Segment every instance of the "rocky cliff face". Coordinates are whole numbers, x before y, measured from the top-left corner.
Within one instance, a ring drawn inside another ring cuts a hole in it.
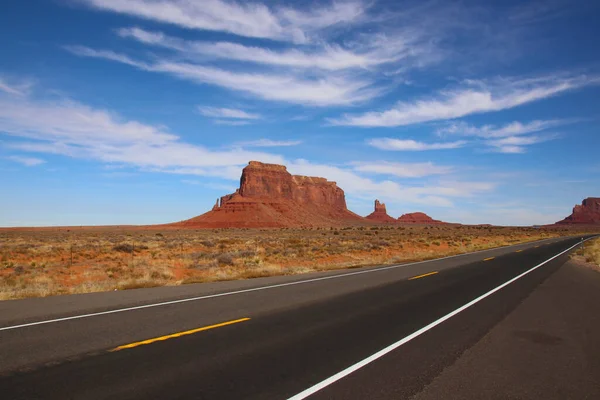
[[[251,161],[243,170],[240,182],[240,188],[233,193],[222,197],[210,212],[183,222],[181,224],[198,227],[283,227],[333,226],[352,223],[365,222],[363,218],[347,210],[344,192],[333,182],[328,181],[324,178],[291,175],[283,165],[267,164],[255,161]]]
[[[557,222],[557,224],[600,224],[600,198],[595,197],[591,197],[583,200],[582,205],[576,205],[573,209],[572,214],[561,221]]]
[[[379,222],[388,223],[393,223],[397,221],[387,214],[386,207],[384,203],[380,203],[379,200],[375,200],[374,207],[374,212],[365,217],[370,220]]]
[[[404,223],[429,224],[439,224],[444,222],[437,220],[432,219],[431,217],[424,213],[420,212],[416,212],[414,213],[410,213],[404,214],[398,218],[397,222]]]

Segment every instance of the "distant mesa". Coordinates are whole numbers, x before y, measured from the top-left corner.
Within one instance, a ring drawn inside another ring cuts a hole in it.
[[[419,224],[444,224],[444,222],[437,220],[432,219],[431,217],[426,214],[422,212],[416,212],[404,214],[397,219],[398,223]]]
[[[374,207],[374,212],[365,217],[367,219],[378,222],[389,223],[395,223],[397,220],[387,214],[386,207],[384,203],[380,203],[379,200],[375,200]]]
[[[600,224],[600,198],[596,197],[590,197],[583,200],[581,205],[575,205],[572,214],[556,224],[566,225],[575,224],[589,225],[594,224]]]
[[[365,219],[347,209],[344,191],[335,183],[320,177],[310,177],[290,174],[283,165],[261,163],[257,161],[252,161],[243,169],[240,181],[240,187],[234,193],[221,197],[210,211],[197,217],[170,225],[194,228],[211,228],[304,227],[339,226],[366,223]]]

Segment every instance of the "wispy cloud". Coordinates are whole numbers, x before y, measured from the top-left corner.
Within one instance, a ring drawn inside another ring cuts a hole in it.
[[[263,117],[261,115],[254,113],[249,113],[243,110],[238,109],[226,108],[220,108],[205,106],[198,106],[198,111],[203,115],[208,117],[217,118],[237,119],[248,120],[253,120],[260,119]]]
[[[0,91],[7,93],[10,95],[23,96],[27,95],[31,86],[31,82],[12,83],[8,83],[7,80],[0,77]]]
[[[23,140],[7,142],[6,147],[28,152],[58,154],[122,166],[134,166],[144,171],[159,172],[183,175],[198,175],[237,180],[242,166],[252,160],[288,165],[291,172],[314,176],[323,176],[331,180],[336,180],[348,193],[362,198],[381,197],[401,199],[405,202],[441,206],[452,206],[452,198],[467,197],[494,189],[494,183],[446,181],[437,183],[406,186],[390,180],[378,181],[364,177],[361,173],[385,174],[397,177],[430,174],[444,174],[449,171],[444,167],[426,164],[405,165],[402,173],[400,164],[389,164],[369,165],[365,163],[355,163],[342,167],[311,163],[304,160],[287,160],[277,154],[245,150],[242,146],[224,150],[214,150],[184,142],[176,135],[163,126],[155,126],[136,121],[127,120],[117,114],[105,110],[97,109],[72,101],[49,103],[26,99],[8,101],[0,98],[0,131]],[[245,143],[244,147],[271,147],[296,145],[298,141],[279,141],[264,139]]]
[[[368,163],[370,162],[356,162],[351,165],[353,165],[353,169],[357,171],[378,174],[390,175],[403,178],[420,178],[433,175],[441,175],[448,174],[454,171],[454,167],[436,165],[431,162],[419,163],[408,163],[386,162]]]
[[[238,142],[233,145],[233,147],[286,147],[299,145],[303,142],[299,140],[282,140],[276,141],[278,140],[264,139],[257,139],[259,140],[250,141]]]
[[[132,38],[142,43],[161,47],[176,51],[188,58],[201,60],[207,58],[226,59],[282,67],[305,68],[316,68],[333,71],[354,68],[366,68],[394,62],[404,59],[422,57],[430,45],[417,43],[419,37],[408,35],[399,35],[392,37],[382,34],[371,35],[364,37],[362,41],[353,44],[352,49],[345,48],[338,44],[324,44],[315,49],[310,50],[293,48],[281,50],[273,50],[264,47],[250,46],[229,42],[190,41],[166,35],[161,32],[154,32],[135,27],[118,29],[117,33],[122,37]]]
[[[486,125],[478,127],[464,122],[457,122],[441,128],[436,131],[438,135],[442,136],[447,134],[452,135],[457,135],[470,136],[484,138],[500,138],[512,136],[524,135],[541,131],[558,126],[566,124],[573,121],[565,120],[535,120],[530,122],[524,123],[517,121],[512,122],[503,126]]]
[[[453,119],[473,114],[504,110],[547,98],[586,86],[600,83],[600,78],[584,76],[567,77],[561,76],[546,76],[537,78],[501,79],[491,83],[482,81],[469,81],[465,82],[467,86],[459,89],[443,91],[434,97],[417,100],[413,102],[399,102],[391,109],[384,111],[374,111],[356,115],[347,114],[337,119],[331,119],[330,123],[337,125],[369,127],[391,127],[408,125],[430,121]]]
[[[245,126],[250,124],[250,122],[246,120],[233,120],[216,119],[212,121],[214,122],[213,123],[217,125],[238,126]]]
[[[448,207],[453,205],[452,199],[469,197],[491,191],[495,188],[496,184],[492,182],[453,181],[449,180],[433,184],[414,186],[407,186],[391,180],[377,181],[361,176],[351,169],[328,165],[311,163],[302,159],[288,162],[288,168],[292,173],[313,176],[322,176],[337,182],[348,194],[371,200],[375,198],[386,199],[386,201],[418,204],[422,207],[427,206]]]
[[[527,152],[525,146],[529,146],[558,138],[560,136],[552,133],[542,134],[538,133],[548,129],[573,122],[575,120],[535,120],[530,122],[524,123],[517,121],[512,122],[503,126],[486,125],[478,127],[462,122],[453,123],[436,131],[437,135],[457,135],[473,137],[480,139],[485,139],[481,142],[485,145],[492,147],[492,151],[504,153],[518,154]]]
[[[343,23],[352,23],[364,19],[368,4],[361,1],[334,1],[325,5],[312,6],[309,10],[287,7],[269,7],[259,2],[243,2],[219,0],[188,1],[184,0],[81,0],[89,5],[98,9],[129,15],[145,19],[179,26],[184,28],[226,32],[246,37],[263,38],[303,43],[308,41],[315,32]]]
[[[80,46],[67,46],[66,49],[76,55],[88,57],[101,58],[119,62],[147,71],[164,73],[199,84],[210,84],[255,95],[263,99],[280,101],[298,104],[320,106],[345,105],[369,100],[381,93],[381,88],[374,87],[372,80],[351,75],[338,74],[312,78],[294,74],[232,72],[223,69],[190,63],[166,60],[158,60],[152,63],[137,61],[128,56],[105,50],[96,50]]]
[[[523,153],[526,151],[525,146],[528,146],[548,141],[556,138],[558,135],[533,135],[531,136],[510,136],[499,139],[491,140],[486,141],[486,144],[493,147],[496,152],[517,154],[518,153]]]
[[[409,139],[381,138],[375,138],[367,141],[367,144],[378,149],[390,151],[423,151],[434,150],[455,149],[463,147],[467,144],[467,141],[440,142],[436,143],[429,143],[421,142]]]
[[[21,164],[25,166],[30,167],[37,166],[45,163],[46,161],[38,158],[32,157],[18,156],[14,155],[16,156],[11,156],[5,157],[10,160]]]
[[[127,120],[114,113],[70,101],[48,103],[28,100],[11,101],[0,99],[0,131],[27,140],[6,145],[24,151],[59,154],[72,157],[96,160],[103,162],[133,165],[142,168],[178,173],[187,167],[192,174],[231,177],[232,172],[227,168],[232,167],[239,172],[239,167],[245,165],[249,160],[256,159],[277,163],[283,163],[283,158],[269,153],[250,151],[239,148],[228,150],[213,150],[184,142],[177,135],[170,133],[166,127],[150,125],[135,121]]]

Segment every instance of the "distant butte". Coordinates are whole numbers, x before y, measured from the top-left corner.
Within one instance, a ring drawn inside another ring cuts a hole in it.
[[[234,193],[221,197],[210,211],[194,218],[170,225],[195,228],[217,228],[304,227],[337,226],[363,224],[369,221],[347,209],[344,191],[333,182],[328,181],[324,178],[291,175],[283,165],[269,164],[251,160],[248,165],[243,169],[239,188]]]
[[[397,222],[401,223],[422,224],[444,224],[444,222],[437,220],[432,219],[431,217],[426,214],[422,212],[416,212],[404,214],[398,218]]]
[[[596,197],[590,197],[583,200],[581,205],[576,205],[573,209],[572,214],[564,219],[556,223],[561,225],[578,224],[585,225],[600,224],[600,198]]]
[[[373,221],[385,223],[395,223],[397,220],[387,214],[386,207],[384,203],[380,203],[379,200],[375,200],[374,207],[374,212],[365,217],[366,218]]]

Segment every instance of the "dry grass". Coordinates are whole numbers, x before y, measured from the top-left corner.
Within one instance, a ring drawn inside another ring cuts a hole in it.
[[[587,263],[593,264],[597,267],[600,267],[600,238],[596,238],[585,243],[583,251],[578,251],[578,255],[580,255],[584,258]]]
[[[0,230],[0,299],[8,299],[171,285],[294,274],[316,271],[422,260],[575,233],[567,230],[548,230],[528,228],[472,227],[463,226],[378,226],[335,229],[225,230],[170,230],[123,228],[103,228],[24,230]]]

